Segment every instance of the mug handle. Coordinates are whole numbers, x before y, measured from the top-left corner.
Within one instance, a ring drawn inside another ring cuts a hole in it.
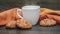
[[[22,19],[24,18],[18,13],[21,12],[21,9],[18,8],[17,11],[17,16]]]

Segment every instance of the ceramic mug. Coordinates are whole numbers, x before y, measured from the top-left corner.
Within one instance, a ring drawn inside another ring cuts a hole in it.
[[[33,25],[37,24],[39,18],[40,6],[33,6],[27,5],[29,6],[24,6],[22,7],[23,17],[22,17],[19,15],[20,9],[18,9],[17,13],[19,17],[23,19],[23,18],[31,22],[32,26]]]

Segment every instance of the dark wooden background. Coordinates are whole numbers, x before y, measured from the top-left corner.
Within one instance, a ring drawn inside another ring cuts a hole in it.
[[[17,7],[21,8],[24,4],[24,0],[0,0],[0,10],[5,10],[11,8]],[[38,3],[37,4],[41,6],[42,7],[53,9],[57,9],[60,10],[60,0],[40,0],[36,2]]]

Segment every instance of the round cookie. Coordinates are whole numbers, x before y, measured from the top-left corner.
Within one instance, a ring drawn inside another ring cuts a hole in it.
[[[7,23],[6,26],[8,28],[16,28],[16,21],[11,21]]]
[[[18,20],[17,21],[17,26],[20,28],[24,28],[22,29],[26,28],[24,29],[28,28],[32,28],[32,24],[28,21],[24,19],[20,19]]]
[[[49,18],[45,19],[44,19],[40,21],[39,25],[44,26],[52,26],[56,24],[56,21],[52,19],[47,19]]]

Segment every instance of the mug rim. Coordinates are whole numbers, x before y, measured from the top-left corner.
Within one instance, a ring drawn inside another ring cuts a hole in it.
[[[37,5],[26,5],[21,8],[26,10],[29,9],[27,10],[33,9],[31,10],[35,9],[39,9],[41,7]]]

